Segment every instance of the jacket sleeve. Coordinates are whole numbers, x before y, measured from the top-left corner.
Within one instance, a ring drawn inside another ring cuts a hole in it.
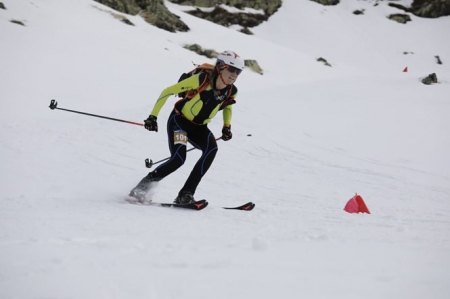
[[[150,114],[157,117],[160,111],[170,96],[186,91],[196,89],[199,87],[199,75],[194,75],[190,77],[175,84],[164,89],[157,100]]]
[[[231,103],[223,108],[222,112],[223,118],[223,125],[226,127],[230,127],[231,125],[231,120],[233,116],[233,104],[236,103],[237,90],[235,90],[235,91],[231,97],[230,96],[229,100]]]
[[[232,99],[230,99],[232,103],[233,104],[228,105],[223,109],[223,120],[224,126],[229,127],[231,126],[232,114],[232,106],[235,102],[235,100],[237,96],[237,89],[234,87],[233,93],[231,97],[230,98]]]
[[[223,112],[223,120],[224,126],[229,127],[231,126],[232,112],[232,106],[230,105],[226,107],[225,107],[222,112]]]

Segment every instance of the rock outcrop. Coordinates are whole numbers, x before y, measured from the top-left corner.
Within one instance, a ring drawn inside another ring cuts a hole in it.
[[[414,14],[420,17],[431,18],[436,18],[444,16],[450,16],[450,0],[414,0],[411,6],[410,11]]]
[[[225,2],[220,0],[170,0],[171,2],[182,5],[193,6],[197,8],[186,12],[190,14],[226,27],[233,25],[239,25],[242,27],[240,31],[246,34],[252,34],[249,28],[257,26],[268,19],[272,15],[282,6],[282,0],[256,0],[252,1],[242,0],[230,0]],[[231,11],[220,5],[225,4],[229,7],[235,8],[240,10],[239,12]],[[250,8],[256,10],[260,10],[263,12],[256,12],[242,11],[246,8]],[[212,12],[210,8],[213,8]]]
[[[263,10],[265,15],[273,15],[281,6],[283,0],[254,0],[250,1],[246,0],[230,0],[226,1],[220,0],[168,0],[171,2],[177,4],[189,6],[193,6],[206,8],[211,7],[215,7],[221,4],[224,4],[231,7],[234,7],[241,10],[245,8],[251,8],[257,10]]]
[[[450,0],[414,0],[410,7],[406,7],[400,4],[394,3],[388,3],[389,6],[397,8],[406,12],[409,12],[417,16],[427,18],[436,18],[444,16],[450,16]]]
[[[157,27],[171,32],[175,32],[179,31],[184,32],[189,31],[189,27],[183,22],[182,22],[178,16],[170,12],[164,4],[164,0],[93,0],[105,5],[117,11],[132,15],[136,15],[139,14],[149,23]]]
[[[252,1],[242,0],[230,0],[225,2],[221,0],[171,0],[171,2],[182,5],[186,5],[196,7],[196,9],[186,11],[188,13],[223,26],[239,25],[242,27],[240,31],[246,34],[252,34],[249,28],[254,27],[265,21],[281,7],[282,0],[256,0]],[[177,16],[169,11],[165,5],[163,0],[93,0],[125,14],[137,15],[138,14],[144,18],[147,22],[167,31],[174,32],[180,31],[183,32],[189,31],[189,27]],[[224,7],[238,8],[238,12],[228,10]],[[244,8],[250,8],[255,10],[250,12],[248,11],[244,12]],[[221,4],[226,4],[226,6],[221,6]]]

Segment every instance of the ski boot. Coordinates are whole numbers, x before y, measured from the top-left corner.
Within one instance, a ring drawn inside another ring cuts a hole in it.
[[[196,202],[194,198],[192,193],[188,191],[181,191],[178,195],[174,201],[174,203],[179,204],[185,204],[194,203]]]
[[[156,178],[154,173],[150,173],[140,181],[137,186],[130,191],[129,196],[137,200],[137,201],[142,203],[145,202],[147,193],[151,188],[152,184],[160,180]]]
[[[146,197],[146,191],[138,188],[139,187],[134,187],[130,192],[128,196],[136,200],[141,203],[142,203],[145,201]]]

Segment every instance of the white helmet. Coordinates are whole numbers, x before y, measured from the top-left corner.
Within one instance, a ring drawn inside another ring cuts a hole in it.
[[[236,53],[232,51],[227,50],[219,54],[217,58],[216,65],[220,64],[224,64],[232,66],[241,70],[243,70],[245,66],[245,63],[243,59]]]

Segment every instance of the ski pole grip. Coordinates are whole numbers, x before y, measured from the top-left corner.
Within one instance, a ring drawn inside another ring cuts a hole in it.
[[[147,159],[145,159],[145,165],[147,168],[151,168],[153,166],[153,162],[150,158],[150,161],[147,157]]]
[[[53,110],[57,108],[57,101],[56,101],[53,99],[52,99],[49,107],[52,111]]]

